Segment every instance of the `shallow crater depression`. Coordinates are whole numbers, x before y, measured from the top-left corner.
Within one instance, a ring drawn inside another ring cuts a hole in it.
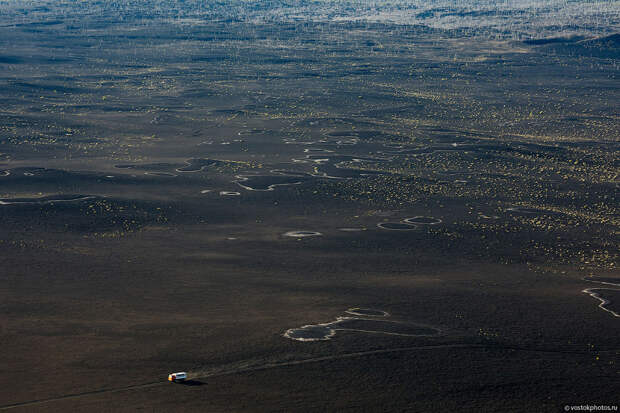
[[[326,325],[307,325],[299,328],[291,329],[287,330],[284,334],[285,337],[298,341],[311,341],[328,340],[335,334],[335,330]]]
[[[282,174],[278,175],[237,175],[235,183],[245,189],[252,191],[274,191],[276,187],[281,186],[297,185],[301,184],[303,180],[308,179],[308,177],[302,177],[298,175],[294,176],[289,176]]]
[[[383,223],[380,223],[376,225],[381,229],[387,230],[402,231],[408,231],[417,229],[417,226],[413,224],[394,222],[387,222]]]
[[[368,316],[385,317],[389,316],[389,313],[385,311],[381,310],[377,310],[364,308],[351,308],[347,310],[346,309],[346,313],[353,315],[360,316]]]
[[[442,221],[442,220],[438,218],[423,216],[414,216],[416,217],[407,218],[403,220],[403,222],[411,224],[422,225],[435,225],[443,222]]]
[[[307,231],[304,230],[300,231],[290,231],[283,234],[283,236],[289,237],[300,238],[307,237],[322,236],[323,234],[319,232],[313,231]]]
[[[441,331],[436,328],[414,323],[387,320],[375,318],[353,317],[346,316],[342,317],[337,317],[335,321],[304,326],[287,330],[282,336],[297,341],[317,341],[328,340],[335,336],[337,331],[343,331],[373,334],[381,334],[408,337],[421,337],[438,335]],[[357,308],[353,308],[345,311],[350,314],[363,314],[367,317],[386,317],[390,315],[386,312],[381,310],[377,310]]]

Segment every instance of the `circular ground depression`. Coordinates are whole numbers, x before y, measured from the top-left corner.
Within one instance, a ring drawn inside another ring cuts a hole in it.
[[[412,224],[405,223],[391,222],[384,222],[386,223],[381,223],[377,224],[377,227],[387,230],[404,231],[414,230],[417,228],[416,225]]]
[[[284,334],[285,337],[298,341],[312,341],[327,340],[331,338],[335,333],[333,329],[326,325],[322,325],[309,325],[298,328],[291,329],[287,330]]]
[[[323,234],[319,232],[313,231],[290,231],[283,234],[283,235],[287,237],[291,237],[300,238],[307,237],[322,236]]]
[[[385,311],[381,310],[370,309],[364,308],[351,308],[345,311],[347,313],[352,315],[361,316],[385,317],[389,316],[389,313]]]
[[[438,218],[423,216],[414,216],[416,217],[407,218],[403,220],[405,223],[421,225],[434,225],[438,224],[442,222],[442,220]]]
[[[355,332],[371,334],[380,334],[407,337],[415,337],[434,336],[441,332],[439,329],[419,324],[397,321],[390,321],[376,318],[350,317],[337,317],[335,321],[311,325],[307,325],[297,328],[289,329],[284,333],[284,337],[298,341],[313,341],[328,340],[335,336],[337,331]],[[347,313],[354,310],[358,311],[371,312],[379,316],[388,316],[386,312],[378,310],[364,309],[359,308],[347,310]]]

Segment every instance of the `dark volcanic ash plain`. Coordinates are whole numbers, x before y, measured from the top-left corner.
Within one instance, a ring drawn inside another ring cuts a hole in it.
[[[189,2],[116,6],[103,2],[21,4],[13,1],[0,3],[0,281],[0,409],[55,411],[133,411],[137,409],[196,411],[427,411],[440,408],[470,411],[557,411],[568,405],[617,403],[619,334],[618,209],[618,38],[613,9],[599,8],[598,20],[568,8],[570,32],[557,34],[549,7],[525,23],[504,30],[506,20],[528,9],[472,12],[418,6],[399,9],[409,21],[388,22],[386,11],[365,9],[366,20],[347,19],[346,9],[326,1],[323,12],[229,4],[229,9]],[[292,340],[287,330],[322,325],[318,340]],[[190,379],[185,385],[166,382],[168,373],[187,370]],[[469,28],[451,26],[447,13],[477,23]]]

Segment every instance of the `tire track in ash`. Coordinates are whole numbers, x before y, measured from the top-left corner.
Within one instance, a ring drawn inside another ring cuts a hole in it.
[[[588,352],[528,348],[513,346],[465,344],[445,344],[439,345],[417,346],[365,351],[326,356],[282,362],[267,363],[253,366],[247,362],[238,365],[234,368],[209,371],[195,371],[188,374],[188,380],[210,378],[236,374],[253,372],[283,367],[300,365],[320,362],[361,357],[370,355],[429,350],[452,348],[473,349],[508,350],[532,352],[552,353],[575,354],[584,355]],[[138,384],[115,388],[101,389],[59,396],[51,398],[14,403],[0,406],[0,410],[5,410],[38,405],[64,400],[81,398],[93,395],[135,390],[167,385],[170,383],[166,380]]]
[[[361,357],[368,355],[421,350],[427,350],[447,348],[484,348],[487,346],[464,344],[447,344],[443,345],[421,346],[397,348],[391,349],[375,350],[327,356],[276,363],[270,363],[253,366],[247,363],[236,366],[238,367],[223,370],[207,371],[199,371],[188,373],[188,379],[201,379],[270,369],[296,365],[350,358]],[[115,388],[101,389],[83,392],[64,395],[50,398],[21,402],[0,406],[0,410],[6,410],[49,403],[57,401],[87,397],[93,395],[135,390],[159,386],[167,385],[169,381],[165,380],[138,384]]]
[[[266,363],[253,366],[249,364],[242,365],[232,369],[215,371],[196,371],[188,373],[190,379],[201,379],[240,373],[245,373],[283,367],[328,361],[360,357],[370,355],[421,350],[428,350],[450,348],[486,348],[489,346],[466,344],[447,344],[443,345],[419,346],[365,351],[361,352],[347,353],[330,356],[326,356],[283,362]]]
[[[43,404],[63,400],[79,398],[97,394],[111,393],[151,387],[165,384],[167,382],[158,381],[156,382],[152,382],[116,388],[105,389],[101,389],[71,394],[64,395],[46,399],[42,399],[16,403],[0,406],[0,410],[7,410],[21,407],[25,407]]]

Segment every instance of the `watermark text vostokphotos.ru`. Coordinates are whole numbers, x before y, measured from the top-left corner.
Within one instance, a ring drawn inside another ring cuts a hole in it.
[[[564,408],[565,411],[586,411],[590,412],[599,411],[618,411],[618,405],[565,405]]]

